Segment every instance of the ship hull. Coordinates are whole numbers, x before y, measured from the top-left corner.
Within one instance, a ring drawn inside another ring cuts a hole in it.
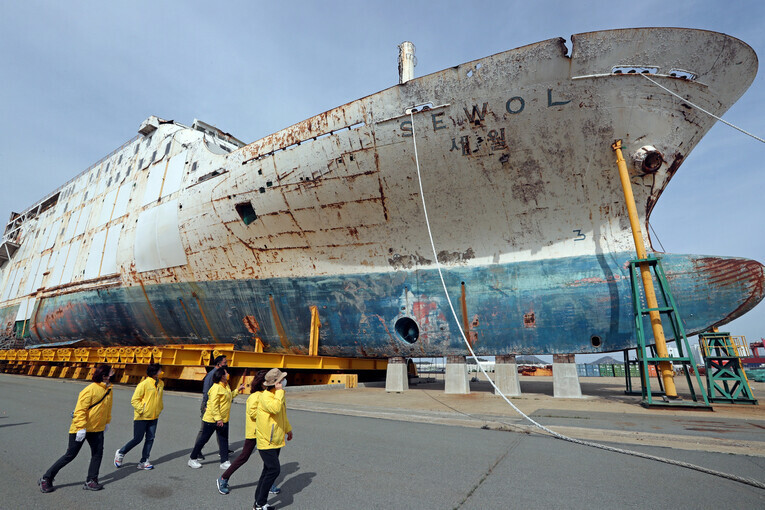
[[[439,283],[428,235],[431,231],[453,300],[463,300],[468,316],[458,318],[480,354],[598,352],[635,346],[631,298],[626,268],[634,246],[611,144],[622,139],[645,245],[650,247],[647,224],[652,209],[684,160],[716,120],[689,103],[721,116],[745,91],[756,75],[757,57],[746,44],[723,34],[687,29],[628,29],[575,35],[570,53],[563,39],[553,39],[479,59],[386,89],[310,118],[245,146],[204,123],[190,127],[157,119],[141,126],[140,135],[10,222],[2,245],[13,249],[0,264],[0,339],[25,338],[28,346],[80,341],[108,345],[231,342],[245,348],[261,339],[269,351],[306,352],[311,308],[315,306],[321,320],[320,353],[349,356],[438,355],[466,352]],[[689,334],[727,322],[753,308],[762,298],[763,268],[755,261],[664,254],[676,301]],[[421,177],[430,220],[427,226],[417,182]],[[643,71],[684,99],[678,99],[642,76]],[[637,72],[613,72],[633,65]]]
[[[465,350],[436,270],[315,278],[193,282],[75,293],[44,301],[37,312],[48,319],[34,322],[31,341],[65,343],[73,338],[90,345],[121,345],[128,339],[134,345],[165,345],[170,338],[179,343],[233,342],[238,349],[253,349],[260,338],[268,352],[307,353],[311,318],[308,303],[321,303],[319,314],[322,324],[318,353],[331,356],[376,357],[395,355],[463,354]],[[620,253],[607,256],[574,258],[446,270],[445,280],[456,309],[460,310],[463,281],[469,336],[476,352],[486,355],[513,353],[560,353],[614,351],[635,346],[634,317],[628,267],[629,253]],[[724,313],[724,322],[734,319],[762,298],[762,288],[753,288],[750,283],[763,277],[763,266],[743,259],[663,255],[663,262],[673,294],[681,297],[680,315],[686,332],[693,335],[709,328],[708,316]],[[418,338],[411,344],[396,332],[396,324],[403,317],[411,317],[418,326]],[[458,320],[465,325],[465,319],[458,310]]]

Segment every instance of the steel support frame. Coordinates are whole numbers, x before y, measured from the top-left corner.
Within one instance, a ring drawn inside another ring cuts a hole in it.
[[[758,401],[754,397],[740,359],[733,344],[729,333],[713,332],[715,333],[701,333],[700,339],[704,346],[704,358],[706,370],[707,390],[707,397],[710,402],[721,403],[758,405]]]
[[[699,374],[682,324],[677,313],[677,308],[660,262],[656,257],[649,256],[645,258],[630,261],[630,275],[638,349],[638,359],[641,365],[642,405],[646,407],[676,407],[712,409],[706,394]],[[661,401],[654,401],[654,392],[651,390],[649,364],[659,364],[665,362],[682,365],[690,391],[692,402],[681,399],[669,399],[665,396]],[[674,338],[678,349],[679,356],[661,356],[654,353],[648,356],[645,338],[644,317],[652,312],[656,312],[668,319],[672,329]],[[658,286],[664,305],[651,308],[643,306],[638,280],[641,265],[648,265],[655,275],[658,282]],[[699,402],[691,375],[692,371],[704,402]]]

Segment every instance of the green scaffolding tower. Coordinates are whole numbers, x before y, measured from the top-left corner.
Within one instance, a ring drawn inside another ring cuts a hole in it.
[[[630,275],[638,345],[637,354],[640,370],[642,390],[642,405],[646,407],[658,406],[671,407],[689,407],[711,409],[700,378],[682,323],[677,312],[677,307],[668,285],[667,280],[659,259],[650,255],[643,259],[630,261]],[[689,387],[692,401],[680,399],[670,399],[665,396],[660,400],[655,400],[651,389],[649,365],[657,366],[660,362],[670,362],[676,365],[682,365]],[[658,312],[663,319],[669,319],[679,356],[659,357],[652,348],[649,355],[645,335],[645,318],[652,312]],[[660,300],[658,308],[649,308],[644,304],[645,300],[639,282],[640,264],[647,264],[658,282],[658,296]],[[703,402],[698,401],[691,374],[695,377]]]
[[[754,397],[742,365],[737,346],[735,345],[730,333],[716,332],[710,332],[699,335],[706,367],[707,393],[708,400],[712,402],[748,404],[757,405],[757,401]]]

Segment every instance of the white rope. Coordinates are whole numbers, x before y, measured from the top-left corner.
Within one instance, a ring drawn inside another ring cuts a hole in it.
[[[504,400],[515,411],[534,426],[556,438],[573,443],[582,445],[657,461],[690,469],[739,482],[759,488],[765,489],[765,483],[756,480],[733,475],[692,464],[629,450],[617,448],[586,441],[571,438],[554,431],[538,423],[515,406],[496,385],[480,363],[474,351],[463,330],[450,297],[444,278],[434,242],[426,205],[422,182],[416,139],[416,132],[413,112],[410,112],[411,127],[420,195],[428,234],[439,277],[448,303],[458,329],[467,348],[478,367],[494,389]]]
[[[698,109],[717,120],[749,136],[765,144],[765,139],[759,137],[728,122],[697,105],[685,98],[665,87],[660,84],[646,75],[641,73],[640,75],[662,89],[692,106]]]

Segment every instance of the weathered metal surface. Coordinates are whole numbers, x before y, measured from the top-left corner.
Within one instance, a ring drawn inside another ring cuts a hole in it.
[[[146,134],[128,143],[11,222],[8,232],[21,247],[0,269],[0,337],[11,336],[21,306],[32,307],[28,345],[82,340],[99,345],[227,342],[274,352],[308,352],[313,305],[321,318],[319,354],[348,356],[439,355],[465,352],[437,279],[418,194],[412,134],[414,128],[433,233],[452,297],[457,300],[464,282],[471,341],[479,354],[593,352],[634,346],[627,261],[634,258],[630,231],[610,144],[619,137],[631,159],[630,176],[643,225],[672,175],[715,121],[636,75],[611,73],[616,67],[651,66],[654,80],[721,116],[749,86],[758,68],[755,53],[739,40],[721,34],[685,29],[634,29],[574,35],[570,57],[562,39],[544,41],[417,78],[321,114],[243,147],[233,137],[199,122],[194,129],[159,119],[146,125]],[[763,298],[763,267],[757,262],[731,258],[666,255],[663,262],[689,335],[740,316]],[[419,333],[411,343],[397,333],[396,322],[404,316],[414,320]],[[697,77],[692,80],[669,77],[671,69],[685,69]],[[170,205],[176,215],[157,213]]]

